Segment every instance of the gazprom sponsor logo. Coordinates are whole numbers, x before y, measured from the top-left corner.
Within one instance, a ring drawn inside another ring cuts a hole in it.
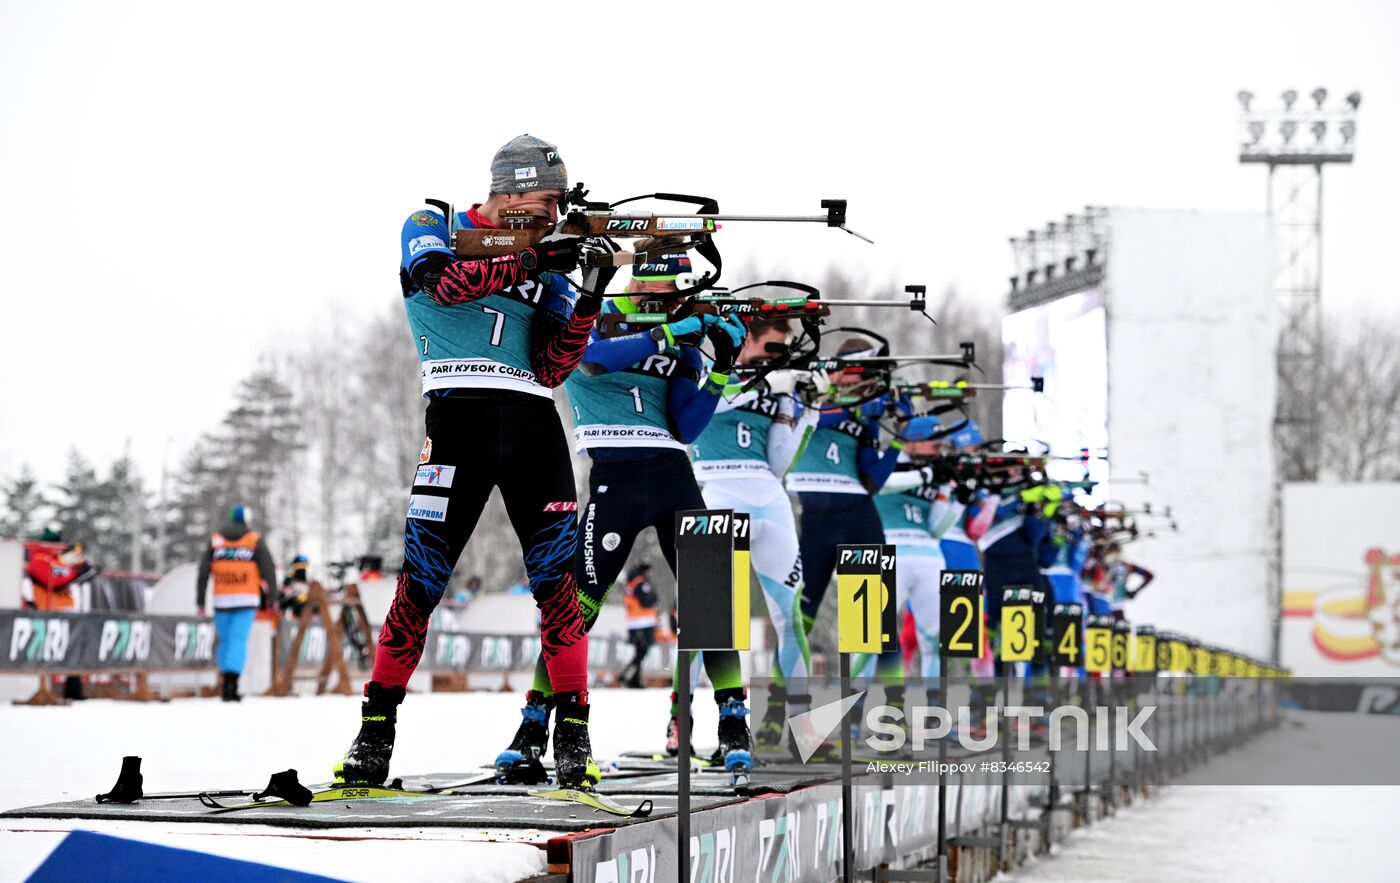
[[[456,467],[448,465],[423,464],[418,467],[415,479],[414,486],[429,486],[450,489],[453,483]]]
[[[446,244],[440,237],[431,235],[417,237],[410,240],[409,245],[410,256],[414,255],[423,250],[430,248],[445,248]]]
[[[420,520],[427,520],[441,522],[445,521],[449,500],[445,497],[418,495],[411,495],[407,514],[409,518]]]

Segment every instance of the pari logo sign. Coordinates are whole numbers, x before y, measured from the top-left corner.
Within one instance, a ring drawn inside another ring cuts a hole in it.
[[[800,848],[800,813],[794,812],[759,821],[759,866],[757,880],[798,880],[801,876]]]
[[[51,619],[18,617],[13,622],[9,651],[10,661],[47,662],[61,662],[65,660],[70,642],[70,623],[63,619]]]
[[[598,862],[595,867],[594,883],[656,883],[656,852],[654,844],[623,853],[610,860]]]
[[[880,554],[877,549],[870,548],[868,549],[841,549],[839,564],[844,565],[864,565],[873,566],[878,564],[882,569],[890,569],[894,567],[894,556]]]
[[[98,655],[99,661],[130,662],[146,661],[150,653],[152,628],[150,622],[142,620],[116,620],[108,619],[103,622],[99,642]]]
[[[697,535],[726,535],[730,530],[730,515],[709,515],[691,516],[687,515],[682,517],[680,533],[684,534]]]
[[[435,642],[434,659],[437,667],[448,668],[458,671],[466,671],[471,657],[472,642],[469,637],[459,634],[439,634]]]
[[[201,661],[212,661],[215,633],[212,624],[207,622],[179,622],[175,629],[175,655],[178,660]]]

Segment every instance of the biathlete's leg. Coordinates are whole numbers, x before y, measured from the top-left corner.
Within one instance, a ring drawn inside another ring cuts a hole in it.
[[[591,629],[645,522],[639,515],[645,505],[645,483],[618,474],[603,464],[594,463],[590,471],[590,498],[580,514],[577,532],[578,539],[573,566],[580,610],[587,630]],[[536,667],[532,690],[538,697],[550,697],[554,693],[542,655]]]
[[[801,623],[801,605],[804,582],[801,556],[791,506],[785,494],[781,494],[759,507],[753,522],[752,560],[768,606],[769,616],[776,634],[775,660],[775,679],[793,689],[773,698],[785,703],[788,716],[808,711],[810,696],[807,681],[810,670],[810,651],[805,630]]]
[[[495,432],[478,433],[476,424],[500,413],[493,400],[436,398],[429,401],[425,420],[428,439],[424,449],[428,459],[417,468],[405,525],[403,563],[396,590],[378,639],[371,682],[402,690],[420,661],[430,615],[440,601],[455,566],[488,500],[499,456]]]
[[[569,449],[551,400],[533,396],[533,401],[520,403],[520,410],[531,431],[516,439],[504,462],[499,485],[508,516],[521,544],[527,575],[541,618],[542,657],[553,689],[557,714],[553,737],[556,778],[565,787],[592,787],[601,775],[592,758],[588,727],[589,716],[586,626],[580,608],[573,563],[577,545],[577,503]]]
[[[905,557],[899,561],[900,582],[906,583],[900,594],[908,601],[912,613],[921,657],[920,674],[925,680],[937,678],[941,668],[939,650],[940,592],[941,556],[922,555]],[[907,583],[902,577],[907,568],[910,575]],[[933,684],[926,684],[925,688],[932,689]]]
[[[804,578],[799,607],[804,633],[809,634],[825,595],[838,558],[837,545],[848,540],[840,539],[844,533],[840,517],[833,518],[827,499],[835,495],[824,493],[799,493],[802,509],[800,520],[799,547]]]
[[[457,561],[486,504],[499,463],[505,429],[494,432],[481,427],[501,427],[501,403],[491,399],[432,398],[425,415],[427,436],[411,490],[405,529],[403,563],[396,591],[379,634],[371,680],[366,684],[360,732],[335,770],[336,778],[358,783],[381,784],[387,777],[395,736],[397,708],[404,698],[407,683],[421,659],[430,616],[442,596]]]

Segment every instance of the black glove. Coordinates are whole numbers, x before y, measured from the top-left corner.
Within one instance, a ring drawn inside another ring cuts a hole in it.
[[[593,237],[584,240],[580,248],[581,258],[585,265],[582,281],[582,291],[579,298],[588,297],[596,298],[599,304],[605,296],[606,289],[617,273],[617,267],[609,265],[609,259],[621,249],[607,237]]]
[[[953,490],[955,498],[961,503],[965,505],[971,502],[977,491],[977,485],[973,482],[964,480],[957,483]]]
[[[741,320],[733,314],[723,314],[715,321],[708,322],[705,333],[714,348],[714,362],[710,371],[717,373],[727,374],[732,370],[746,335],[746,330]],[[706,317],[713,320],[715,317]]]
[[[547,272],[569,273],[578,267],[584,241],[582,237],[556,233],[551,233],[543,238],[535,245],[522,251],[519,256],[521,266],[532,276]]]

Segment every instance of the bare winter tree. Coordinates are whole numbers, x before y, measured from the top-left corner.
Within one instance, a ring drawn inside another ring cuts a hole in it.
[[[341,517],[352,494],[354,441],[351,427],[358,421],[356,403],[359,381],[354,368],[359,359],[341,315],[334,312],[316,327],[316,332],[292,358],[295,368],[290,375],[306,441],[304,460],[307,468],[297,473],[298,497],[311,502],[312,524],[323,555],[335,558],[361,551],[362,537],[348,538]]]
[[[1351,319],[1330,322],[1324,332],[1325,364],[1322,388],[1327,392],[1321,402],[1322,422],[1321,478],[1344,481],[1390,481],[1400,479],[1400,328],[1393,323]]]

